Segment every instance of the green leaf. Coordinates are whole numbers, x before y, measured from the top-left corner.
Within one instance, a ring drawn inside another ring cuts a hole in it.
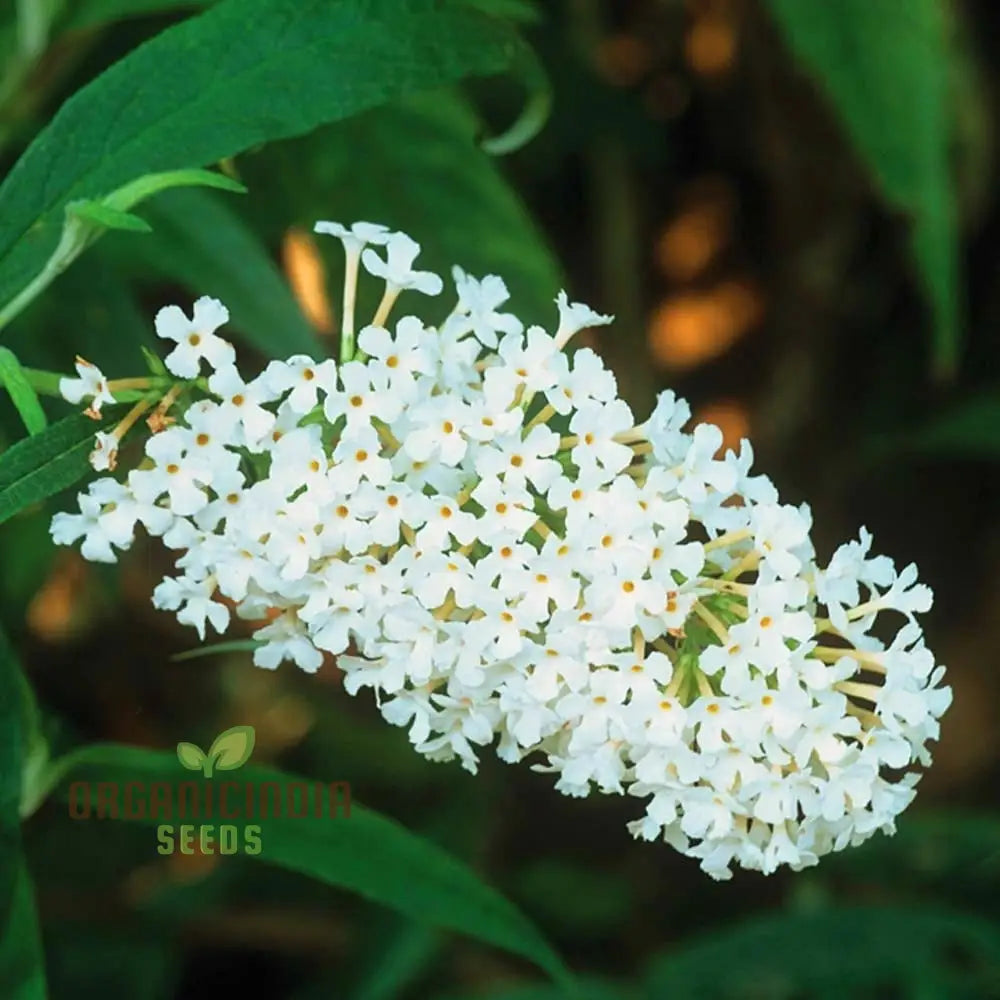
[[[151,227],[145,220],[131,213],[111,207],[100,201],[89,199],[82,199],[67,204],[67,210],[70,214],[107,229],[113,229],[137,232],[151,232]]]
[[[978,813],[954,807],[937,813],[920,812],[902,825],[893,838],[873,838],[857,848],[831,855],[825,866],[835,874],[839,885],[846,879],[866,885],[906,886],[908,892],[931,894],[938,902],[950,901],[969,907],[975,904],[995,905],[1000,877],[1000,817],[992,813]]]
[[[14,1000],[44,1000],[46,993],[43,964],[32,887],[21,849],[20,816],[23,776],[34,751],[36,736],[32,719],[33,703],[25,680],[4,633],[0,630],[0,981],[3,985],[3,995]]]
[[[59,239],[49,258],[34,277],[0,309],[0,329],[5,326],[25,309],[43,292],[89,247],[110,229],[149,232],[151,227],[145,221],[127,210],[142,200],[168,188],[182,186],[208,186],[244,192],[242,185],[220,174],[199,170],[182,170],[143,175],[99,199],[77,199],[66,204],[64,223]]]
[[[247,725],[240,725],[230,728],[218,735],[211,745],[208,755],[213,761],[215,768],[221,770],[233,770],[241,767],[251,756],[255,741],[255,732],[254,727]]]
[[[12,866],[15,872],[13,892],[5,911],[5,916],[0,923],[0,980],[4,985],[4,1000],[45,1000],[47,995],[42,950],[32,884],[27,868],[19,853],[8,854],[3,864]]]
[[[140,345],[141,352],[151,374],[158,377],[169,377],[169,374],[164,363],[163,359],[150,348],[144,345]]]
[[[542,19],[542,14],[534,0],[464,0],[468,5],[493,15],[521,23],[539,23]]]
[[[5,332],[7,343],[26,367],[65,372],[72,367],[72,359],[77,355],[96,362],[111,378],[142,375],[149,365],[144,363],[143,348],[158,351],[164,342],[155,336],[152,311],[139,306],[133,290],[126,282],[126,273],[106,251],[119,242],[133,247],[147,241],[133,239],[127,234],[111,234],[108,239],[57,279],[51,289],[16,319]]]
[[[96,1000],[123,998],[130,1000],[164,1000],[178,996],[179,982],[184,966],[182,947],[176,936],[151,919],[85,920],[56,916],[45,921],[46,965],[52,998],[84,998]],[[73,839],[75,853],[82,823],[63,833]],[[107,881],[95,885],[90,891],[94,897],[105,891]],[[74,892],[83,896],[78,884],[74,881]],[[229,996],[238,996],[234,990]]]
[[[247,639],[238,639],[197,647],[171,656],[171,660],[175,662],[181,662],[213,655],[235,652],[252,652],[262,645],[261,640]]]
[[[427,970],[428,965],[441,949],[441,935],[431,928],[415,922],[408,921],[379,940],[379,952],[376,959],[366,971],[363,979],[350,995],[350,1000],[392,1000],[400,995]],[[317,1000],[324,995],[317,991],[293,999],[298,1000]],[[330,996],[330,984],[326,983],[326,996]]]
[[[206,760],[207,756],[197,745],[189,742],[182,741],[177,744],[176,751],[178,759],[184,768],[191,770],[201,771]]]
[[[435,996],[435,1000],[569,1000],[570,996],[574,1000],[671,1000],[671,998],[657,994],[640,993],[630,986],[594,978],[579,980],[578,990],[570,995],[557,987],[545,985],[502,986],[498,989],[484,993],[480,991],[473,994],[463,992],[459,994],[451,992],[441,996]],[[773,999],[769,995],[767,1000]]]
[[[233,325],[245,334],[247,340],[270,357],[286,357],[292,354],[318,355],[323,349],[262,242],[227,204],[207,192],[187,190],[166,192],[148,205],[145,213],[154,227],[154,236],[139,246],[129,242],[127,251],[154,272],[185,284],[193,293],[213,295],[223,301],[230,310]]]
[[[902,451],[935,454],[953,458],[985,458],[994,460],[1000,458],[1000,394],[986,394],[966,401],[957,407],[938,416],[924,426],[891,439]]]
[[[555,317],[554,297],[564,282],[560,267],[525,207],[502,175],[495,160],[479,149],[480,121],[467,102],[448,92],[413,97],[247,159],[243,167],[256,190],[273,177],[288,178],[279,194],[283,225],[290,215],[309,228],[317,218],[378,221],[407,232],[421,244],[420,266],[435,270],[447,279],[455,263],[478,278],[488,273],[502,275],[512,295],[511,309],[525,320],[551,326]],[[340,264],[339,243],[320,242]],[[424,311],[435,316],[440,313],[440,303],[433,299]],[[416,298],[403,301],[406,310],[422,308]]]
[[[512,68],[512,72],[520,78],[527,92],[528,97],[519,115],[512,125],[501,134],[484,138],[481,142],[482,149],[492,155],[499,156],[513,153],[529,143],[542,129],[552,113],[553,95],[551,84],[540,61],[532,51],[528,50],[523,57]]]
[[[887,198],[912,218],[912,250],[934,310],[934,364],[939,375],[953,373],[960,354],[961,320],[958,298],[958,244],[954,185],[949,166],[952,115],[948,103],[950,64],[945,3],[940,0],[912,0],[902,5],[894,0],[839,0],[835,3],[812,3],[801,0],[767,0],[794,53],[819,80],[839,114],[854,145],[875,176]]]
[[[37,274],[55,247],[62,225],[62,209],[73,198],[97,197],[145,173],[213,163],[270,140],[306,133],[323,122],[339,120],[408,92],[444,85],[470,75],[503,73],[523,52],[523,44],[506,24],[474,10],[433,0],[254,0],[226,0],[204,13],[170,28],[125,57],[69,99],[8,174],[0,189],[0,302],[5,302]]]
[[[899,988],[910,984],[933,983],[938,989],[934,996],[983,995],[973,992],[958,993],[957,986],[974,987],[978,965],[986,982],[1000,974],[1000,931],[993,922],[940,908],[862,906],[835,908],[814,913],[794,912],[755,917],[728,930],[717,930],[653,961],[647,981],[650,996],[704,1000],[740,996],[747,983],[757,984],[761,995],[780,997],[828,994],[838,996],[883,998],[894,995],[910,995]]]
[[[59,19],[58,28],[62,31],[90,29],[128,18],[163,13],[178,9],[187,9],[192,10],[209,5],[213,0],[67,0],[65,13]]]
[[[574,981],[557,955],[535,928],[512,904],[483,882],[471,869],[395,822],[352,802],[349,816],[256,818],[249,821],[260,827],[261,861],[303,874],[331,886],[346,889],[401,912],[426,925],[455,930],[531,960],[568,989]],[[82,747],[54,765],[55,780],[72,774],[73,780],[156,782],[177,780],[175,755],[113,744],[99,744]],[[305,779],[252,764],[240,773],[240,782],[285,784]],[[157,823],[147,815],[143,822]]]
[[[113,208],[125,210],[152,196],[173,188],[208,187],[235,193],[246,194],[247,190],[243,184],[225,174],[212,170],[192,168],[143,175],[124,185],[105,197],[104,202]]]
[[[40,433],[47,425],[47,419],[36,394],[29,382],[16,356],[6,348],[0,347],[0,383],[7,391],[29,434],[34,435]]]
[[[21,510],[79,482],[90,470],[88,457],[94,446],[95,433],[110,424],[111,420],[95,421],[80,415],[73,415],[54,424],[35,436],[19,441],[0,455],[0,524]]]
[[[635,904],[634,892],[628,880],[608,866],[602,869],[571,863],[558,856],[546,856],[539,853],[524,865],[514,883],[517,899],[530,905],[531,909],[545,919],[546,925],[563,929],[579,938],[589,937],[594,942],[612,934],[626,922]],[[574,905],[568,908],[564,901],[569,898],[574,898]]]
[[[0,842],[0,859],[8,858],[8,853],[20,851],[20,822],[19,815],[26,744],[22,694],[23,679],[19,665],[4,632],[0,629]],[[2,865],[0,869],[0,914],[8,912],[16,878],[14,869]]]

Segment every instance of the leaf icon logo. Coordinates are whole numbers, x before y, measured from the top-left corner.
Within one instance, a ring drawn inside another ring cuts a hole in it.
[[[177,755],[182,766],[190,770],[201,771],[206,778],[212,777],[215,770],[234,770],[242,766],[250,758],[255,742],[255,728],[245,724],[225,730],[216,737],[207,754],[195,744],[188,742],[177,743]]]

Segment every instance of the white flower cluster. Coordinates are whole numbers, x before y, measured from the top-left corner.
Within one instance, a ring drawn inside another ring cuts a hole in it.
[[[439,293],[441,279],[412,269],[417,244],[370,224],[316,226],[342,239],[348,256],[344,331],[350,337],[358,262],[387,284],[376,322],[359,332],[360,355],[341,364],[299,356],[274,363],[248,383],[236,372],[232,347],[215,333],[228,316],[220,303],[202,298],[190,320],[175,306],[159,312],[156,332],[178,343],[166,362],[173,375],[192,380],[209,364],[208,398],[191,382],[171,391],[182,417],[147,440],[146,461],[123,480],[100,478],[80,498],[80,514],[56,514],[51,534],[62,545],[82,538],[85,557],[110,562],[131,545],[137,523],[178,552],[178,576],[162,580],[152,599],[198,631],[226,629],[231,614],[257,622],[255,663],[272,669],[285,659],[310,672],[334,654],[351,695],[370,687],[386,720],[407,730],[418,752],[476,770],[478,748],[493,744],[504,761],[535,758],[564,794],[619,793],[646,799],[644,814],[629,826],[637,838],[662,838],[722,879],[734,864],[763,871],[814,864],[819,856],[888,830],[914,795],[913,763],[925,764],[951,695],[913,617],[932,601],[911,565],[898,574],[889,559],[869,556],[870,535],[840,547],[825,569],[814,560],[809,509],[782,505],[768,478],[750,475],[751,446],[719,458],[721,432],[704,423],[688,434],[689,408],[667,391],[639,427],[597,354],[561,349],[580,327],[610,322],[560,295],[554,335],[500,311],[508,294],[501,278],[474,279],[456,267],[457,305],[438,329],[407,315],[390,328],[385,317],[401,289]],[[890,636],[879,624],[894,611],[901,626]]]

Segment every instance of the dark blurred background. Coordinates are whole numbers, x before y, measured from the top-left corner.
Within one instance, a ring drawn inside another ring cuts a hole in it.
[[[624,828],[637,804],[618,797],[561,798],[547,777],[485,757],[479,777],[419,758],[366,697],[347,697],[334,662],[310,678],[287,665],[274,674],[253,668],[246,653],[173,663],[196,639],[150,607],[149,593],[169,564],[158,548],[140,545],[111,570],[47,544],[47,509],[0,526],[0,600],[58,745],[103,738],[168,749],[181,738],[204,744],[227,724],[255,725],[258,758],[307,774],[351,781],[356,798],[424,833],[476,867],[535,920],[577,969],[656,997],[1000,997],[1000,954],[990,930],[1000,912],[1000,837],[997,620],[1000,615],[1000,368],[996,127],[1000,53],[1000,6],[988,0],[947,4],[943,36],[923,35],[922,0],[869,0],[881,27],[874,53],[842,45],[842,67],[879,109],[878,66],[904,84],[907,72],[945,79],[948,183],[954,209],[956,326],[942,334],[939,295],[913,246],[920,215],[890,187],[852,133],[850,118],[775,12],[789,4],[747,0],[568,0],[538,5],[523,26],[552,82],[553,114],[537,139],[498,163],[551,252],[545,274],[618,322],[587,337],[617,373],[622,393],[640,415],[667,386],[690,400],[697,419],[717,422],[730,446],[746,435],[787,502],[811,504],[821,559],[865,524],[899,565],[915,561],[937,597],[925,628],[956,693],[931,767],[897,835],[824,859],[817,869],[715,883],[667,847],[633,842]],[[24,834],[39,894],[53,997],[248,998],[536,996],[531,969],[482,946],[420,927],[357,899],[241,858],[153,856],[147,831],[74,827],[52,803],[33,817]],[[339,278],[334,252],[308,235],[314,218],[366,218],[407,226],[435,264],[475,262],[481,273],[513,256],[438,207],[430,179],[454,169],[456,153],[422,157],[449,119],[451,95],[434,95],[239,157],[234,166],[251,194],[225,204],[267,247],[312,325],[329,340]],[[111,234],[14,327],[12,344],[26,362],[65,370],[78,350],[118,376],[137,373],[155,309],[214,289],[163,266],[130,235]],[[71,91],[187,10],[159,11],[67,29],[36,69],[24,102],[5,110],[1,170]],[[469,88],[489,134],[504,128],[523,97],[515,84],[492,81]],[[914,95],[910,113],[881,122],[886,134],[917,129],[899,142],[934,143],[934,116]],[[849,0],[797,0],[804,11],[852,10]],[[405,147],[389,173],[379,173],[379,155],[394,138]],[[524,310],[550,321],[542,281]],[[150,210],[171,238],[168,195]],[[428,192],[402,202],[410,171]],[[3,432],[13,439],[17,425],[2,400]]]

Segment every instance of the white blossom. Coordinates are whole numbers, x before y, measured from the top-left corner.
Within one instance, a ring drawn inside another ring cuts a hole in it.
[[[85,400],[89,401],[88,412],[97,416],[104,404],[114,404],[115,400],[109,389],[107,379],[98,367],[78,355],[75,361],[77,379],[65,378],[60,379],[58,388],[61,395],[70,403],[77,404]]]
[[[176,569],[157,586],[152,600],[198,632],[226,629],[231,615],[256,623],[254,663],[270,670],[287,660],[310,673],[334,656],[349,695],[369,689],[382,715],[431,760],[456,760],[473,773],[486,746],[511,763],[526,759],[565,795],[622,794],[644,805],[627,827],[638,838],[662,841],[694,858],[714,878],[728,878],[734,865],[770,873],[783,865],[799,869],[893,825],[912,798],[952,695],[916,620],[932,602],[915,569],[871,554],[871,534],[842,546],[822,566],[812,545],[810,509],[782,505],[770,479],[753,473],[750,444],[720,456],[721,432],[709,424],[686,430],[691,408],[669,391],[661,394],[650,417],[636,426],[611,374],[590,348],[569,357],[560,349],[580,328],[610,321],[560,294],[554,334],[500,311],[508,290],[496,275],[477,281],[456,267],[457,305],[437,329],[412,316],[386,322],[397,292],[408,287],[436,295],[440,277],[413,270],[418,244],[375,224],[317,223],[356,256],[367,242],[386,246],[385,259],[369,247],[362,256],[367,271],[387,284],[377,322],[361,328],[357,356],[340,364],[299,356],[275,362],[249,383],[234,368],[232,348],[213,333],[228,315],[219,302],[200,298],[191,321],[174,306],[157,315],[158,333],[178,342],[167,365],[181,379],[197,376],[203,358],[216,370],[167,427],[146,440],[144,462],[121,481],[105,476],[78,497],[79,513],[57,513],[50,528],[55,543],[80,545],[87,559],[111,562],[132,545],[139,524],[175,553]],[[66,398],[102,400],[103,375],[83,362]],[[94,464],[111,470],[116,437],[101,435]]]
[[[212,368],[216,369],[232,365],[236,359],[233,346],[214,332],[229,320],[229,310],[218,300],[207,296],[198,299],[194,304],[192,318],[188,318],[178,306],[172,305],[162,308],[155,317],[155,327],[157,335],[162,338],[176,341],[177,345],[165,359],[164,363],[171,373],[181,378],[192,379],[199,375],[202,360],[207,361]]]

